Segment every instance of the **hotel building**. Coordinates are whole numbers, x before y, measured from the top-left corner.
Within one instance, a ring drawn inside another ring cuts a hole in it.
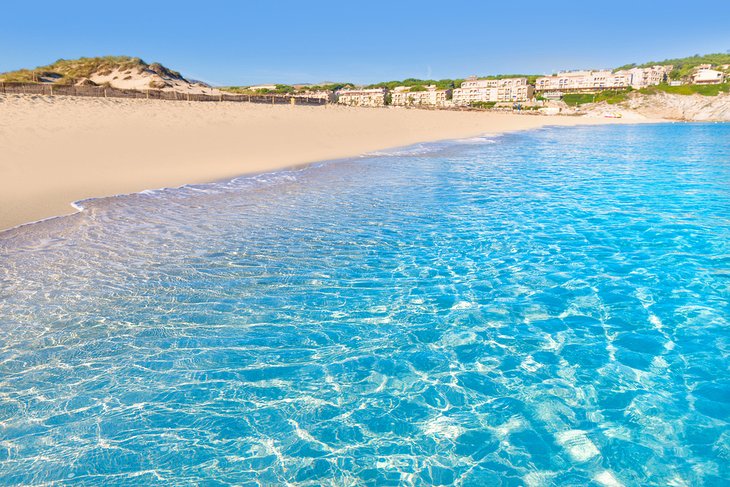
[[[615,74],[625,76],[629,86],[638,89],[645,88],[649,86],[653,86],[658,85],[668,80],[668,76],[674,67],[671,65],[664,66],[660,65],[656,65],[645,68],[634,68],[626,70],[617,71]]]
[[[428,85],[425,90],[412,91],[412,87],[402,86],[395,87],[391,92],[391,105],[398,106],[446,106],[452,90],[446,89],[437,89],[435,85]]]
[[[477,79],[473,77],[463,82],[460,88],[453,90],[453,103],[457,106],[467,106],[475,102],[525,102],[532,98],[533,94],[533,87],[529,85],[526,78],[484,79]]]
[[[725,74],[720,71],[711,69],[708,67],[701,66],[692,76],[692,82],[695,84],[722,84],[725,80]]]
[[[556,75],[543,77],[537,79],[535,89],[540,92],[545,92],[549,91],[560,92],[590,91],[608,89],[619,89],[629,87],[629,81],[627,75],[616,73],[606,70],[598,71],[581,71],[561,72]]]
[[[373,89],[342,89],[337,92],[337,103],[344,104],[350,106],[381,107],[386,105],[386,100],[387,90],[384,88],[375,88]]]

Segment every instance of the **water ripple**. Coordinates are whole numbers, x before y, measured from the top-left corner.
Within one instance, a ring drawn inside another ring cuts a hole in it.
[[[558,128],[424,146],[265,176],[82,202],[84,212],[0,234],[0,484],[43,485],[582,485],[722,485],[730,482],[730,330],[730,127],[724,124]]]

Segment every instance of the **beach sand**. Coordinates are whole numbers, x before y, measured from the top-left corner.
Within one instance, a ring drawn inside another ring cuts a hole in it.
[[[244,174],[270,171],[325,160],[349,157],[372,151],[430,141],[534,128],[547,125],[572,125],[622,122],[603,118],[522,115],[480,112],[435,111],[391,108],[377,109],[338,107],[273,106],[242,103],[207,103],[10,95],[0,97],[0,229],[74,212],[71,203],[83,199],[227,179]]]

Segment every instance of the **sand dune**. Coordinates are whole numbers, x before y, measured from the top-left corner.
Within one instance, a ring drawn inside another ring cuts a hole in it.
[[[191,82],[181,77],[162,74],[150,70],[138,69],[114,69],[109,72],[104,74],[98,73],[93,74],[89,79],[94,83],[98,85],[108,85],[115,88],[124,89],[144,90],[151,89],[160,89],[163,91],[175,91],[180,93],[201,94],[219,94],[221,90],[199,83]]]
[[[433,140],[466,137],[489,133],[533,128],[545,125],[568,125],[617,122],[600,118],[531,116],[478,112],[462,112],[395,109],[358,109],[339,107],[270,106],[240,103],[203,103],[8,95],[0,97],[0,229],[75,211],[69,204],[82,199],[231,178],[242,174],[269,171],[322,160],[349,157],[376,150]]]
[[[127,56],[105,56],[67,60],[61,59],[51,64],[30,69],[23,69],[0,74],[0,82],[17,83],[36,83],[62,85],[95,85],[128,90],[158,90],[192,94],[219,94],[220,90],[197,81],[188,80],[179,73],[157,63],[148,64],[141,59]]]

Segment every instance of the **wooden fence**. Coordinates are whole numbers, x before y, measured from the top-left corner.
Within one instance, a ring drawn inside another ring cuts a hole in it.
[[[53,96],[54,95],[111,98],[125,98],[209,102],[241,102],[269,104],[322,105],[327,103],[326,99],[283,95],[269,95],[265,94],[251,95],[227,93],[215,94],[192,94],[152,89],[144,90],[137,90],[110,88],[98,86],[80,86],[33,83],[0,83],[0,94],[32,94]]]

